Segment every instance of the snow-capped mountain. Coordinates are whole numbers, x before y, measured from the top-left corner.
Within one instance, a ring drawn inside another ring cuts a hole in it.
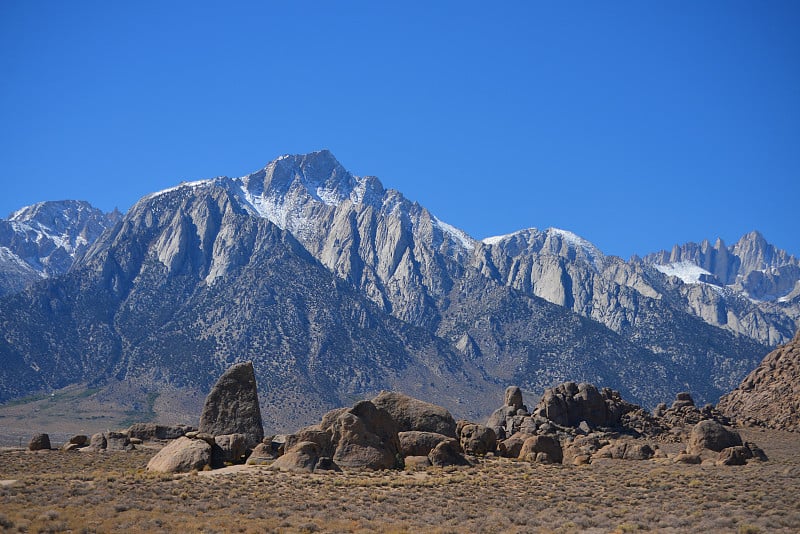
[[[67,200],[44,202],[25,207],[11,214],[7,220],[0,220],[0,295],[18,291],[38,279],[61,275],[68,271],[77,255],[81,253],[100,236],[102,232],[122,218],[120,212],[104,213],[85,202]]]
[[[270,405],[304,407],[310,421],[331,404],[384,387],[402,388],[465,415],[483,410],[486,391],[515,382],[533,393],[562,380],[584,380],[621,390],[626,398],[653,405],[689,388],[699,401],[712,401],[731,389],[759,362],[770,346],[798,327],[790,313],[792,302],[776,299],[768,310],[740,295],[735,288],[715,285],[712,272],[682,257],[671,267],[607,256],[583,238],[561,229],[528,230],[478,241],[372,177],[354,177],[327,151],[282,157],[248,176],[187,182],[143,197],[118,223],[77,254],[68,275],[43,281],[30,292],[0,301],[0,316],[8,327],[0,342],[0,357],[12,364],[0,372],[0,393],[16,395],[78,381],[126,380],[154,392],[165,386],[203,389],[231,360],[256,359],[259,383],[269,384]],[[309,407],[308,397],[328,400]],[[284,421],[273,413],[274,424]]]

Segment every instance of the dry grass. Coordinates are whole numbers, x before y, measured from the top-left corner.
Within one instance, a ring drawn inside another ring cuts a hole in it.
[[[0,480],[17,480],[10,484],[0,484],[0,527],[8,531],[51,532],[107,532],[112,531],[185,532],[417,532],[634,532],[638,530],[732,532],[798,532],[800,524],[800,435],[771,431],[745,431],[745,438],[759,444],[770,457],[770,462],[737,467],[678,465],[656,461],[607,461],[583,467],[543,466],[495,458],[473,468],[429,469],[417,472],[356,472],[320,475],[279,474],[256,466],[225,474],[155,475],[144,470],[153,450],[127,453],[0,452]]]

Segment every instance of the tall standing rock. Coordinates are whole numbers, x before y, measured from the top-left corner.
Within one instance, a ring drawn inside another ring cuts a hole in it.
[[[221,376],[207,397],[203,409],[198,430],[215,436],[239,433],[246,435],[246,448],[252,448],[262,441],[264,435],[253,363],[248,361],[234,365]]]

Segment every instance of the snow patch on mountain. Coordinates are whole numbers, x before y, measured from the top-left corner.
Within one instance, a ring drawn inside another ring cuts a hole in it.
[[[449,235],[459,243],[467,250],[473,250],[475,246],[475,240],[461,230],[434,217],[433,219],[435,224],[444,232]]]
[[[205,180],[189,181],[184,181],[175,186],[168,188],[147,195],[141,200],[150,200],[171,192],[173,192],[185,188],[189,188],[193,190],[201,187],[205,187],[213,184],[219,179],[203,179]]]
[[[557,236],[564,240],[568,245],[576,249],[581,249],[593,267],[598,271],[602,266],[602,261],[605,256],[594,244],[572,232],[557,228],[552,227],[545,230],[548,234]]]
[[[702,279],[706,277],[713,278],[712,273],[698,266],[690,261],[682,261],[661,265],[654,265],[653,267],[667,276],[674,276],[680,279],[686,284],[693,284],[704,283]]]

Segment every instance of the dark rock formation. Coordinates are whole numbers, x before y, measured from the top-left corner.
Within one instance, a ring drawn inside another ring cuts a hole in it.
[[[49,435],[45,433],[40,433],[33,436],[30,441],[28,445],[28,450],[33,451],[43,450],[47,450],[51,449],[51,445]]]
[[[220,435],[240,433],[246,435],[246,448],[252,448],[261,442],[264,436],[263,428],[254,369],[252,362],[244,362],[235,365],[228,369],[219,379],[212,389],[206,399],[201,416],[199,430],[214,435]]]

